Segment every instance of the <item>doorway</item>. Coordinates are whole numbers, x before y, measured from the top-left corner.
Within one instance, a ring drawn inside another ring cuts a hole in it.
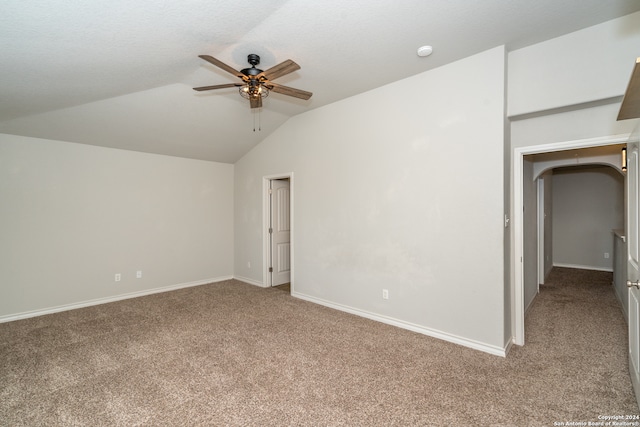
[[[267,176],[263,178],[264,196],[263,210],[264,226],[264,263],[265,269],[262,282],[268,287],[276,287],[293,291],[293,219],[292,211],[293,202],[293,173],[279,175]]]
[[[629,134],[608,137],[580,140],[533,146],[514,148],[513,156],[513,205],[512,209],[513,215],[513,257],[512,262],[514,275],[512,289],[512,326],[513,344],[524,345],[525,339],[524,333],[525,299],[524,276],[525,272],[524,263],[531,260],[525,259],[525,229],[524,224],[525,196],[524,192],[525,176],[525,156],[535,154],[556,153],[571,150],[576,150],[622,144],[626,144],[630,138]],[[538,176],[530,165],[527,167]],[[537,267],[537,261],[533,264]],[[535,251],[535,256],[539,252]]]

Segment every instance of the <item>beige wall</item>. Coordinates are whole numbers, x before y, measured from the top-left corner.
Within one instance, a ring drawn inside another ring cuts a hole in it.
[[[0,311],[0,319],[26,313],[97,300],[103,301],[122,295],[233,276],[233,165],[170,157],[47,140],[0,134]],[[122,281],[114,282],[115,273],[122,274]],[[134,277],[138,269],[144,273],[141,279]]]

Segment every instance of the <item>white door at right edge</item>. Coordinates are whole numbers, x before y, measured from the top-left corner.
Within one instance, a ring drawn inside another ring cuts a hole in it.
[[[640,287],[640,255],[639,234],[640,216],[639,207],[640,195],[639,190],[640,186],[639,171],[640,162],[638,142],[627,143],[627,223],[626,236],[628,253],[627,258],[627,284],[629,288],[629,370],[637,402],[640,406]]]
[[[271,286],[277,286],[290,282],[291,271],[290,252],[290,185],[289,180],[275,179],[271,181],[271,247]]]

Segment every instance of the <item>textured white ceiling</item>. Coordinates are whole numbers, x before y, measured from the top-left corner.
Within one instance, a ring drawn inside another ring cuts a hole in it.
[[[640,0],[356,0],[349,1],[265,0],[250,3],[227,0],[91,0],[2,0],[0,10],[0,132],[232,163],[293,115],[342,99],[503,44],[512,50],[640,10]],[[264,70],[286,59],[294,59],[302,68],[276,82],[315,93],[309,102],[271,93],[258,117],[234,89],[197,93],[190,87],[234,82],[234,77],[199,59],[198,54],[209,54],[238,69],[248,66],[245,58],[250,52],[260,54]],[[433,56],[419,59],[415,50],[424,43],[434,46]],[[254,122],[263,131],[253,132]]]

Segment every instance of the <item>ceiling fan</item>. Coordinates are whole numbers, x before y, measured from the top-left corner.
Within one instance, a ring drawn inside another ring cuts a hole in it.
[[[224,84],[192,88],[197,91],[203,91],[234,87],[238,87],[241,95],[249,100],[251,109],[262,107],[262,99],[268,96],[270,91],[302,99],[307,100],[313,95],[309,92],[281,85],[271,82],[273,80],[300,69],[300,66],[292,60],[287,60],[265,71],[255,67],[260,63],[260,57],[255,54],[249,54],[247,59],[252,68],[246,68],[238,71],[215,58],[208,55],[199,55],[199,57],[229,73],[241,79],[242,82]]]

